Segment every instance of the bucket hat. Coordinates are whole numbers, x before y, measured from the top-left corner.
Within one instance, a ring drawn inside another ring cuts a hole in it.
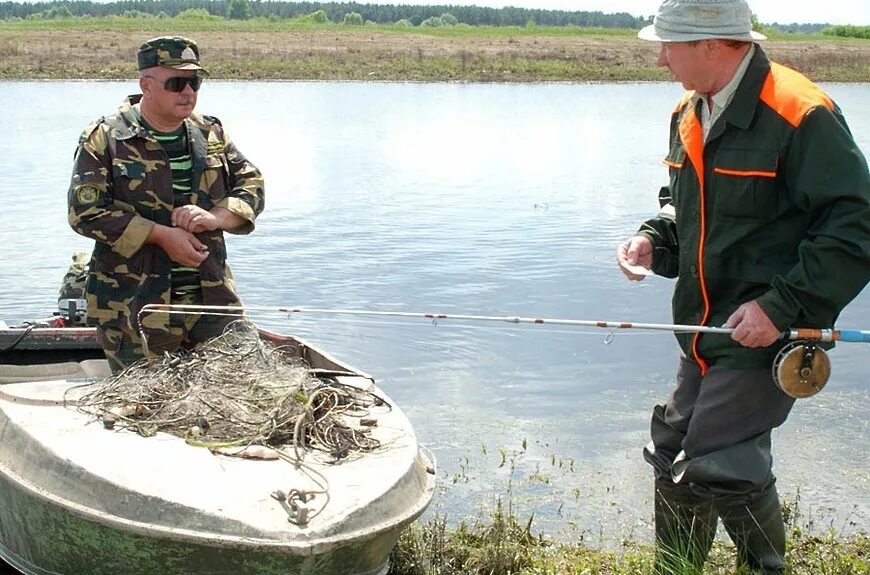
[[[726,39],[750,42],[758,40],[765,40],[766,36],[753,31],[750,10],[746,0],[664,0],[660,6],[652,24],[640,30],[638,37],[644,40],[663,42],[684,42],[711,39]]]
[[[137,54],[138,68],[140,70],[156,66],[166,67],[181,70],[206,70],[200,65],[199,56],[199,49],[193,40],[180,36],[165,36],[150,39],[140,46]]]

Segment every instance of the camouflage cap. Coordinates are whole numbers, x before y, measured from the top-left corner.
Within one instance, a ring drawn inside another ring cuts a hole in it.
[[[138,49],[138,70],[159,66],[182,70],[206,70],[200,65],[198,47],[193,40],[179,36],[165,36],[151,39],[142,44]]]

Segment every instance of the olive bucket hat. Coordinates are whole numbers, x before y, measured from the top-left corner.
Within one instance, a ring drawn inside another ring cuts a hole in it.
[[[193,40],[180,36],[164,36],[151,39],[142,44],[139,48],[137,56],[139,70],[157,66],[166,67],[181,70],[199,70],[208,73],[200,64],[198,47]]]
[[[752,30],[751,13],[746,0],[664,0],[660,6],[652,24],[640,30],[638,37],[644,40],[663,42],[685,42],[712,39],[726,39],[750,42],[758,40],[766,40],[765,36]]]

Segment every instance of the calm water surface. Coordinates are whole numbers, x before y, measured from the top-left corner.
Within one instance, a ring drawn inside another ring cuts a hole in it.
[[[268,205],[252,236],[230,238],[230,257],[243,300],[250,305],[346,308],[669,323],[670,280],[652,277],[638,284],[625,281],[613,263],[615,246],[657,208],[656,193],[663,180],[668,116],[682,89],[675,85],[471,85],[207,82],[200,95],[199,111],[220,117],[242,151],[264,171]],[[679,353],[671,334],[623,332],[611,339],[604,330],[506,324],[326,316],[286,317],[263,313],[260,323],[308,338],[378,378],[383,389],[408,413],[419,437],[437,456],[441,488],[431,509],[458,518],[487,508],[511,489],[515,507],[550,536],[608,541],[627,536],[650,538],[650,471],[641,458],[652,405],[667,398]],[[33,319],[50,311],[72,252],[91,247],[66,224],[65,198],[75,143],[85,124],[115,109],[124,95],[136,91],[133,82],[0,83],[0,195],[3,199],[0,270],[0,318]],[[833,376],[823,394],[798,402],[790,419],[775,435],[775,468],[784,496],[800,496],[800,510],[839,530],[866,529],[870,515],[870,469],[868,462],[868,346],[844,344],[832,354]],[[870,153],[870,85],[831,85],[826,87],[840,104],[865,154]],[[870,328],[870,294],[867,290],[842,314],[841,327]]]

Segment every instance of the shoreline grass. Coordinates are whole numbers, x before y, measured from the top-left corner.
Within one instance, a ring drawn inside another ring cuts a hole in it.
[[[489,517],[450,526],[446,517],[437,515],[428,521],[414,523],[403,532],[392,554],[389,575],[653,575],[654,547],[624,540],[621,551],[611,551],[592,548],[580,543],[571,544],[554,542],[532,532],[532,518],[522,522],[508,502],[507,509],[499,501]],[[787,522],[787,566],[784,575],[866,575],[870,570],[870,537],[862,532],[842,536],[832,529],[822,535],[812,535],[806,525],[800,525],[800,513],[786,504],[783,509]],[[703,572],[707,575],[735,575],[736,550],[730,543],[717,538]],[[690,575],[685,572],[672,575]]]
[[[598,509],[587,507],[582,517],[587,526],[580,529],[571,528],[577,518],[575,510],[565,515],[565,531],[553,523],[552,509],[542,500],[540,488],[549,493],[544,499],[559,504],[556,516],[562,521],[561,507],[577,496],[577,471],[572,460],[553,455],[540,461],[535,442],[532,455],[525,437],[519,448],[500,448],[487,460],[488,449],[482,445],[483,467],[465,457],[460,458],[458,472],[444,478],[440,494],[455,503],[456,499],[450,497],[451,485],[478,481],[482,475],[501,477],[490,503],[468,514],[452,504],[449,509],[435,507],[403,531],[392,553],[390,575],[654,575],[652,502],[646,501],[643,508],[613,509],[619,497],[610,498],[617,484],[594,485],[595,479],[586,475],[584,492],[610,500],[610,506]],[[856,509],[845,512],[804,502],[799,487],[796,493],[782,493],[782,509],[787,538],[786,575],[867,575],[870,571],[870,538],[860,520],[862,513]],[[735,570],[736,552],[721,523],[704,571],[705,575],[744,575]],[[700,575],[690,571],[667,575]],[[624,514],[630,517],[628,523],[617,519]]]
[[[249,20],[109,17],[0,22],[0,80],[51,79],[130,79],[136,77],[135,53],[139,43],[152,36],[167,34],[186,34],[197,40],[212,78],[250,80],[411,81],[432,82],[621,82],[669,80],[665,71],[655,66],[658,45],[636,39],[636,31],[569,27],[480,27],[406,28],[382,25],[349,26],[338,24],[316,24],[294,20]],[[836,36],[775,34],[764,45],[771,58],[799,70],[818,82],[870,82],[870,41]]]

